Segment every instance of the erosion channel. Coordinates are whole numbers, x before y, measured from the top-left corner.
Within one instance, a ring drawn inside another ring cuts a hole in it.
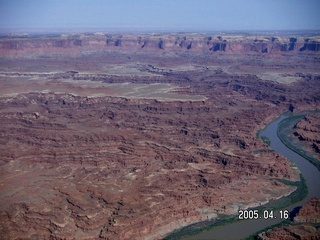
[[[261,131],[259,137],[265,136],[271,141],[270,148],[291,160],[299,169],[305,180],[308,190],[307,197],[301,201],[286,207],[282,209],[292,211],[297,207],[303,204],[312,197],[320,198],[320,190],[319,186],[320,178],[320,173],[317,168],[303,157],[293,151],[285,146],[278,137],[277,132],[279,125],[284,119],[288,118],[288,116],[282,115]],[[266,220],[264,219],[244,220],[210,229],[210,230],[201,232],[197,234],[183,238],[184,240],[207,239],[239,239],[244,238],[254,233],[270,226],[281,222],[280,216],[279,212],[281,208],[274,211],[276,219],[270,219]]]

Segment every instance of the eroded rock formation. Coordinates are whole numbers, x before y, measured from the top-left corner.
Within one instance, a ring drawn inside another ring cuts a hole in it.
[[[151,51],[166,52],[174,51],[179,52],[216,53],[233,54],[270,54],[275,55],[279,54],[316,53],[320,53],[320,41],[319,37],[265,36],[249,35],[245,36],[241,35],[230,35],[226,34],[222,35],[206,36],[200,34],[196,35],[171,34],[165,35],[156,34],[150,35],[112,35],[100,33],[94,34],[83,34],[43,36],[7,36],[1,39],[0,52],[1,55],[13,56],[17,54],[40,54],[49,52],[51,53],[70,54],[74,53],[117,49],[121,51],[132,52],[140,51],[145,52]]]
[[[219,213],[233,212],[234,206],[257,202],[264,202],[283,192],[287,193],[293,190],[274,180],[266,180],[274,177],[294,179],[295,175],[285,160],[273,153],[250,153],[262,143],[249,134],[253,131],[250,121],[246,124],[238,122],[236,107],[230,115],[227,111],[219,110],[213,103],[163,103],[154,101],[117,99],[113,98],[91,99],[64,95],[42,94],[28,94],[10,98],[2,98],[1,104],[2,166],[2,233],[17,237],[34,235],[46,238],[50,236],[63,237],[103,237],[118,239],[142,238],[159,234],[194,221],[200,221]],[[254,111],[250,111],[251,119],[259,123],[261,117],[253,118]],[[270,195],[269,190],[274,188],[278,190]],[[213,114],[220,111],[219,118],[215,118]],[[23,188],[18,188],[22,182]]]
[[[259,235],[257,239],[262,240],[280,239],[287,240],[293,240],[300,239],[311,240],[320,238],[319,226],[320,220],[320,200],[316,198],[312,198],[304,205],[302,207],[294,218],[294,222],[299,223],[299,224],[285,226],[283,227],[277,227],[271,230],[264,232]]]
[[[299,211],[298,214],[294,217],[294,221],[298,223],[310,223],[319,224],[320,222],[320,199],[315,198],[311,198]]]
[[[288,161],[272,151],[256,137],[256,131],[281,112],[293,106],[297,110],[318,108],[319,104],[319,76],[317,72],[317,56],[309,49],[304,50],[302,55],[298,54],[301,38],[297,39],[290,56],[272,57],[262,63],[262,52],[233,38],[219,37],[164,35],[136,36],[109,36],[105,34],[92,35],[39,37],[14,39],[9,37],[1,40],[0,89],[6,89],[10,94],[0,90],[0,165],[0,235],[5,239],[33,238],[74,239],[157,239],[182,226],[215,217],[220,213],[227,214],[235,213],[239,208],[254,207],[292,192],[295,188],[284,184],[278,179],[298,180],[298,174]],[[173,84],[170,91],[180,94],[181,100],[167,101],[160,98],[162,92],[157,87],[159,83]],[[136,87],[123,98],[123,91],[128,91],[130,84],[149,84],[159,96],[139,92]],[[261,70],[274,73],[280,80],[270,81],[273,75],[261,74]],[[115,83],[123,87],[108,95],[113,89],[107,85]],[[101,95],[94,95],[95,88],[106,91]],[[203,96],[202,101],[183,96]],[[215,55],[210,52],[224,52],[229,54]],[[268,45],[279,40],[268,39]],[[243,51],[257,55],[241,55]]]
[[[294,134],[301,142],[306,143],[307,143],[309,152],[310,151],[312,151],[320,157],[320,114],[312,114],[305,117],[297,123],[294,127]]]

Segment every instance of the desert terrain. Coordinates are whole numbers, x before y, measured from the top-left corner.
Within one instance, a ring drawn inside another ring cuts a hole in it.
[[[294,135],[300,142],[304,144],[304,148],[309,152],[312,152],[314,157],[317,159],[320,159],[320,138],[319,140],[320,132],[320,115],[319,113],[316,113],[308,115],[299,121],[294,127]]]
[[[235,214],[241,208],[255,207],[289,194],[296,189],[280,180],[299,181],[299,171],[286,159],[274,152],[257,135],[257,131],[284,111],[299,111],[320,109],[320,36],[278,36],[222,34],[218,35],[192,34],[132,34],[80,33],[82,34],[7,35],[0,37],[0,236],[4,239],[158,239],[181,227],[197,222],[217,217],[221,214]]]
[[[320,200],[316,198],[312,198],[305,204],[301,207],[296,215],[293,219],[293,223],[285,226],[275,228],[265,232],[261,233],[257,238],[259,240],[284,239],[282,240],[311,239],[318,239],[320,236],[319,230],[320,220]]]

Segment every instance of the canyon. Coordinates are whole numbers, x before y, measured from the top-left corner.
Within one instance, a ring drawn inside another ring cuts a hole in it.
[[[284,111],[319,110],[320,94],[320,37],[315,35],[305,36],[278,36],[222,34],[211,36],[200,34],[138,34],[126,35],[99,33],[82,33],[78,34],[46,35],[8,35],[0,37],[0,173],[0,236],[4,239],[38,238],[53,239],[158,239],[181,227],[197,222],[215,218],[222,214],[236,214],[238,209],[258,206],[291,193],[296,189],[281,180],[299,181],[299,172],[288,160],[269,149],[268,145],[256,137],[256,132]]]

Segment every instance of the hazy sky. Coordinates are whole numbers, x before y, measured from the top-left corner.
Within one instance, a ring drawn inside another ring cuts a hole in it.
[[[94,28],[104,30],[144,30],[148,31],[159,30],[191,31],[202,30],[283,30],[320,29],[320,0],[0,0],[0,29],[41,30],[50,30],[54,29],[67,30],[77,30]]]

